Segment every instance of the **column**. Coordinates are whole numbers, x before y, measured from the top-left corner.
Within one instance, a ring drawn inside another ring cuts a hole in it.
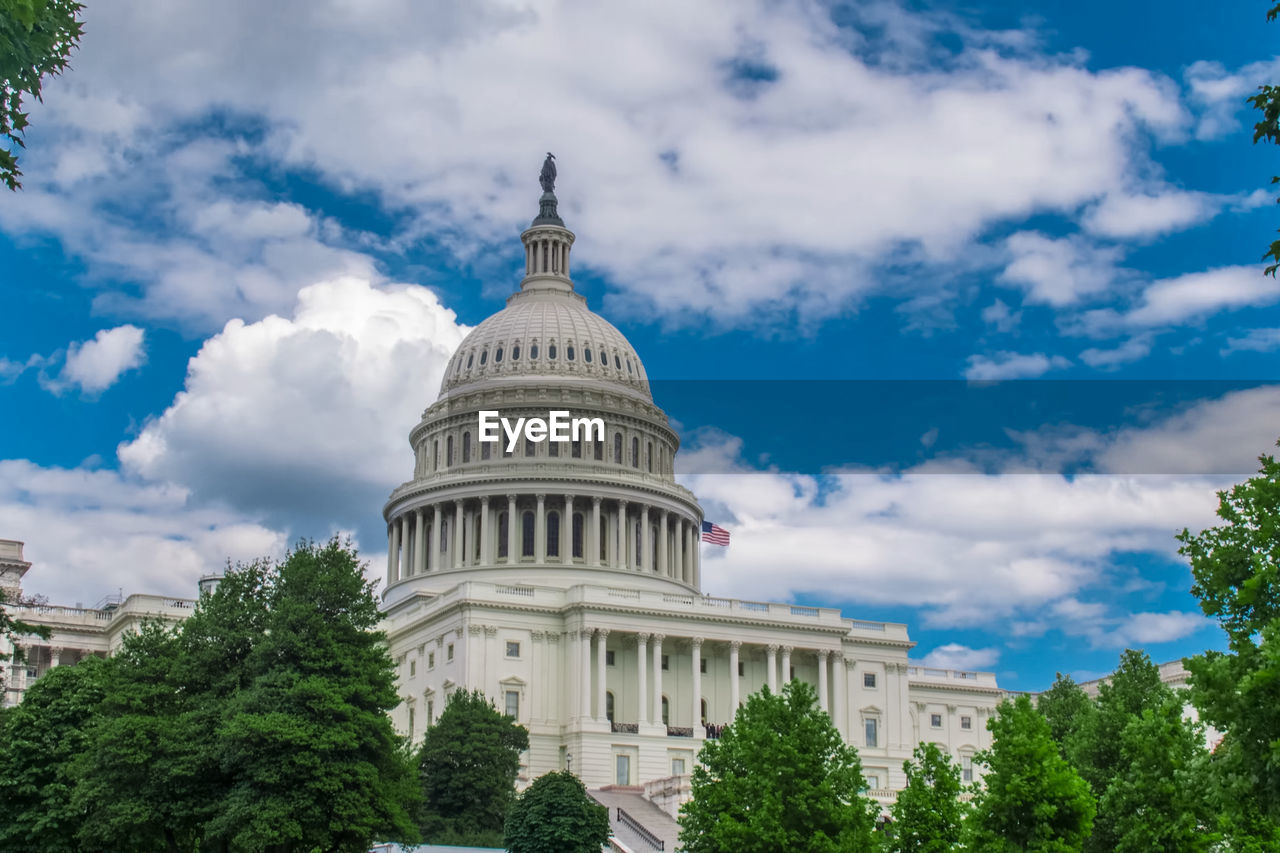
[[[455,502],[455,522],[451,541],[452,563],[453,568],[459,568],[463,565],[464,527],[464,501],[458,498]]]
[[[574,496],[567,493],[564,497],[564,509],[561,515],[560,534],[560,545],[561,563],[571,564],[573,557],[572,524],[572,519],[574,508]]]
[[[672,532],[672,546],[674,554],[674,571],[673,576],[677,579],[683,582],[686,580],[684,574],[684,557],[682,548],[683,540],[683,530],[684,520],[677,516],[674,528]]]
[[[513,494],[507,494],[508,506],[507,534],[508,544],[507,562],[511,564],[518,562],[522,547],[522,543],[518,542],[516,536],[517,526],[516,522],[517,516],[517,496]]]
[[[392,523],[393,528],[392,541],[392,571],[393,581],[397,581],[400,579],[401,565],[401,550],[402,518],[396,518]]]
[[[617,569],[628,570],[627,521],[627,501],[619,499],[616,527],[618,548],[617,553]]]
[[[54,668],[61,665],[61,657],[64,650],[59,647],[50,647],[50,668]]]
[[[780,670],[781,683],[784,687],[791,679],[791,657],[792,647],[788,646],[783,646],[782,651],[781,672]]]
[[[777,657],[778,645],[774,644],[767,645],[767,664],[766,683],[771,693],[777,693]]]
[[[481,501],[480,546],[479,561],[481,565],[490,565],[495,561],[490,557],[493,546],[490,530],[491,522],[488,496],[483,496]]]
[[[535,534],[534,538],[535,546],[535,559],[540,563],[544,563],[546,559],[546,539],[545,494],[536,494]]]
[[[642,724],[647,723],[648,698],[646,689],[647,675],[647,642],[650,634],[640,632],[637,636],[637,653],[638,673],[637,677],[638,703],[637,723]]]
[[[588,564],[594,567],[600,565],[600,519],[602,498],[595,495],[592,499],[592,513],[590,530],[587,539],[590,544],[588,558]]]
[[[830,708],[828,702],[828,685],[827,668],[829,651],[825,650],[818,650],[817,654],[818,674],[818,700],[820,709],[829,713]]]
[[[653,638],[652,665],[653,673],[653,710],[652,719],[654,723],[662,723],[662,643],[665,635],[654,633]]]
[[[833,678],[834,686],[833,717],[836,728],[848,739],[846,706],[847,688],[847,665],[842,650],[833,653]]]
[[[430,573],[440,570],[440,552],[442,520],[443,516],[440,505],[436,504],[432,508],[433,515],[431,526],[432,533],[429,551],[427,556],[428,560],[427,566]]]
[[[606,668],[607,652],[606,645],[609,629],[597,629],[596,634],[597,668],[597,674],[598,682],[596,686],[597,700],[597,719],[605,719],[607,706],[606,693]]]
[[[730,706],[731,706],[729,718],[731,722],[736,715],[740,700],[739,655],[740,641],[735,640],[730,642],[729,647],[730,651],[729,662]]]
[[[461,551],[460,566],[465,567],[473,565],[474,543],[474,512],[463,503],[463,509],[462,534],[459,538],[459,547]]]
[[[427,540],[425,526],[425,509],[420,507],[416,511],[414,562],[413,574],[423,574],[425,570],[427,546]]]
[[[668,514],[665,510],[660,513],[658,539],[659,543],[657,572],[662,576],[669,577],[669,572],[668,559],[669,555],[668,520]]]
[[[584,628],[580,634],[580,663],[581,667],[580,678],[580,715],[584,718],[591,718],[591,646],[592,630]]]
[[[388,586],[395,582],[395,557],[396,543],[395,524],[392,522],[388,524],[387,533],[388,542],[387,563],[387,572],[386,581]]]
[[[702,697],[701,686],[701,650],[703,639],[699,637],[691,638],[692,682],[692,726],[696,735],[705,735],[705,730],[701,729],[701,701]]]
[[[691,522],[687,530],[687,542],[689,557],[689,567],[690,583],[695,587],[700,589],[700,540],[695,530],[695,525]]]
[[[640,521],[641,527],[641,554],[637,555],[637,568],[645,568],[652,572],[656,569],[655,565],[650,565],[652,550],[648,520],[649,516],[649,508],[646,504],[641,507]]]

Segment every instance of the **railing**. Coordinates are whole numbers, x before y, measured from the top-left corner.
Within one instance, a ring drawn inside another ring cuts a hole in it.
[[[606,593],[611,597],[638,600],[641,598],[640,591],[635,589],[628,589],[609,587]]]
[[[693,731],[692,727],[680,727],[667,725],[667,735],[673,737],[693,737]]]
[[[611,731],[614,733],[619,733],[638,734],[638,723],[631,723],[611,722]]]
[[[495,591],[499,594],[521,596],[530,598],[534,597],[535,592],[533,587],[525,586],[505,585],[499,584],[495,586]]]
[[[616,821],[632,832],[644,843],[648,845],[651,850],[661,851],[665,850],[665,842],[657,837],[620,807],[616,807]]]
[[[852,627],[858,630],[881,632],[886,632],[886,624],[882,622],[875,622],[856,620],[852,620]]]
[[[764,603],[745,601],[739,601],[738,604],[739,608],[744,610],[760,612],[769,612],[769,605]]]
[[[817,617],[821,614],[818,608],[802,606],[796,606],[794,605],[789,608],[792,615],[811,617]]]

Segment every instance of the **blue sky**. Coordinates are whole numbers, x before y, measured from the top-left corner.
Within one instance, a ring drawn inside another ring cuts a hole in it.
[[[708,553],[705,585],[711,593],[842,606],[852,617],[907,621],[926,661],[994,670],[1009,688],[1040,689],[1060,670],[1086,677],[1107,671],[1127,644],[1165,660],[1222,644],[1219,631],[1200,617],[1172,533],[1212,523],[1215,489],[1247,476],[1280,433],[1280,398],[1270,386],[1280,345],[1280,288],[1258,261],[1276,228],[1273,148],[1252,146],[1247,96],[1259,82],[1280,79],[1276,30],[1261,3],[816,3],[474,4],[230,3],[177,13],[159,0],[89,5],[83,50],[32,111],[23,192],[0,199],[0,279],[6,310],[0,353],[0,535],[27,541],[30,591],[88,604],[117,589],[188,594],[200,573],[341,529],[376,559],[384,547],[380,503],[411,470],[406,432],[435,395],[444,363],[467,329],[498,309],[519,278],[519,232],[534,213],[541,156],[557,152],[562,215],[574,231],[577,287],[633,341],[684,441],[682,475],[714,519],[735,530],[733,547]]]

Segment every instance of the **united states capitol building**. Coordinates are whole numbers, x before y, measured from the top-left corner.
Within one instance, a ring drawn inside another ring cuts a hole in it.
[[[905,783],[901,765],[919,742],[937,742],[973,777],[972,755],[991,744],[986,724],[1002,695],[993,674],[927,668],[911,662],[908,626],[847,615],[835,609],[704,596],[700,536],[703,513],[696,498],[673,475],[680,440],[651,392],[642,358],[614,326],[590,310],[570,277],[574,234],[564,226],[545,168],[539,214],[523,235],[525,275],[504,309],[482,322],[462,343],[445,370],[439,395],[410,432],[412,476],[393,490],[384,508],[388,540],[383,624],[398,671],[402,701],[392,714],[399,729],[419,741],[454,691],[480,689],[530,731],[530,748],[522,758],[521,784],[549,771],[570,768],[592,789],[625,786],[669,811],[688,793],[688,776],[704,739],[715,737],[751,693],[797,678],[814,685],[821,706],[860,755],[872,794],[887,804]],[[178,621],[195,602],[136,595],[96,609],[20,605],[18,618],[54,626],[54,638],[27,644],[28,663],[9,672],[10,703],[47,667],[114,650],[124,629],[148,614]],[[547,418],[554,410],[603,421],[604,432],[559,443],[525,433],[513,443],[479,441],[480,412],[497,412],[505,419]],[[19,543],[8,543],[9,577],[25,572]]]

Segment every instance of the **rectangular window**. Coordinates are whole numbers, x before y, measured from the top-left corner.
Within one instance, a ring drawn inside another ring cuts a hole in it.
[[[942,714],[930,714],[931,726],[935,728],[941,728],[942,724]]]
[[[973,777],[972,760],[971,756],[965,755],[961,755],[962,782],[969,783],[973,781]]]
[[[866,773],[864,779],[869,790],[881,790],[880,785],[880,776],[876,773]]]
[[[519,719],[519,695],[518,691],[505,691],[505,711],[506,715],[514,719]]]
[[[410,678],[416,677],[416,661],[411,661],[409,667],[409,674]]]
[[[707,673],[707,658],[700,658],[700,672],[703,674]]]
[[[972,728],[971,722],[971,717],[967,716],[961,716],[960,721],[960,725],[961,729],[968,730]]]
[[[664,654],[661,659],[661,668],[664,672],[669,670],[669,656]]]
[[[878,743],[878,720],[875,718],[866,718],[864,722],[865,730],[866,747],[877,747]]]
[[[738,674],[740,677],[744,676],[744,663],[740,661],[738,664]]]
[[[454,658],[454,643],[449,643],[446,648],[446,653],[447,661],[452,661]]]
[[[606,666],[615,666],[615,652],[612,650],[606,650]]]
[[[864,688],[873,689],[876,687],[876,674],[868,672],[863,675]]]
[[[676,776],[685,774],[685,759],[681,758],[673,758],[671,761],[671,775]]]
[[[520,658],[520,642],[508,641],[506,643],[506,656],[509,658]]]
[[[623,785],[630,785],[630,756],[626,755],[616,755],[616,784]]]
[[[428,653],[427,657],[428,665],[428,669],[433,669],[435,665],[435,655],[434,651]]]
[[[408,734],[411,741],[414,735],[415,719],[415,710],[411,706],[408,710]]]
[[[426,706],[427,712],[427,725],[430,726],[434,724],[434,704],[433,700],[427,700]]]

